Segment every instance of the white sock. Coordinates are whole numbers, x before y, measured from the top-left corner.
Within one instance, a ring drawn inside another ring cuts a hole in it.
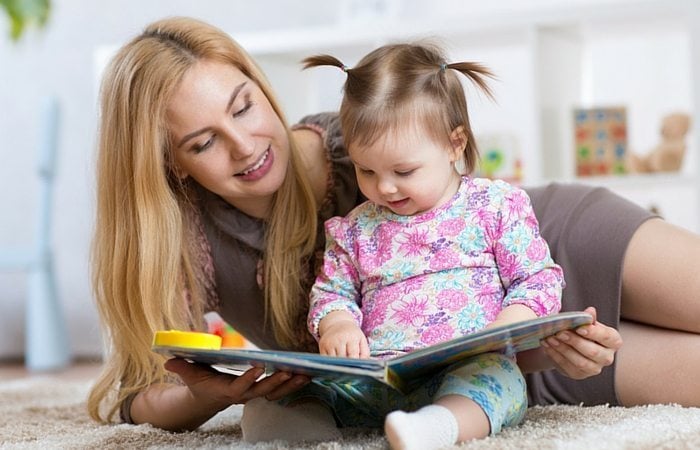
[[[263,398],[258,398],[249,401],[245,404],[241,421],[243,440],[252,443],[265,441],[282,440],[289,442],[314,441],[327,441],[340,439],[342,435],[336,425],[333,415],[325,405],[315,401],[302,403],[292,406],[282,406],[275,402],[268,401]]]
[[[411,414],[401,411],[395,411],[387,415],[385,422],[385,432],[391,448],[395,450],[420,450],[437,449],[453,445],[457,442],[458,434],[458,424],[456,418],[449,409],[439,405],[428,405]]]

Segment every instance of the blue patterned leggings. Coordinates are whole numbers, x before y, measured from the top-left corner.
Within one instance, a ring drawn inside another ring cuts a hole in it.
[[[449,367],[435,377],[429,379],[407,394],[403,394],[377,381],[352,379],[344,380],[314,380],[305,388],[283,399],[281,403],[285,405],[300,399],[315,398],[328,405],[333,412],[340,426],[351,427],[382,427],[386,415],[394,410],[414,411],[448,395],[460,395],[471,399],[481,407],[489,418],[492,434],[496,434],[505,426],[517,425],[524,417],[527,407],[527,396],[524,378],[513,358],[497,353],[488,353],[475,356]]]

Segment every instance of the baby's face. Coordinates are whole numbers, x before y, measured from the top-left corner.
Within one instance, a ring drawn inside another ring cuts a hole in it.
[[[462,151],[457,151],[448,144],[435,142],[434,138],[421,127],[412,126],[389,132],[370,145],[363,146],[351,143],[348,148],[349,155],[355,166],[358,183],[361,190],[368,199],[389,209],[397,215],[413,215],[429,211],[448,202],[456,192],[459,186],[461,177],[454,168],[454,162],[461,157]]]

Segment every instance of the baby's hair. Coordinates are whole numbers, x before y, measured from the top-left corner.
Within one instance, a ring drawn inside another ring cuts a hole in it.
[[[370,145],[388,131],[399,132],[402,126],[411,122],[422,126],[438,142],[449,142],[451,132],[461,126],[467,139],[464,155],[465,172],[472,173],[478,157],[478,151],[470,124],[464,88],[454,71],[462,73],[492,100],[493,95],[486,78],[495,78],[489,69],[477,62],[461,62],[447,63],[443,51],[434,44],[423,42],[385,45],[371,52],[360,60],[356,66],[350,68],[337,58],[326,54],[307,57],[302,61],[304,69],[320,66],[335,66],[347,73],[340,113],[346,147],[353,144]]]

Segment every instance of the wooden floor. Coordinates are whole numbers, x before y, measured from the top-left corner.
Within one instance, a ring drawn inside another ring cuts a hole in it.
[[[101,363],[94,361],[77,361],[72,363],[64,369],[48,371],[30,371],[24,366],[22,362],[5,361],[5,362],[0,361],[0,381],[5,381],[35,377],[44,377],[49,376],[68,381],[91,381],[98,375],[101,367]]]

